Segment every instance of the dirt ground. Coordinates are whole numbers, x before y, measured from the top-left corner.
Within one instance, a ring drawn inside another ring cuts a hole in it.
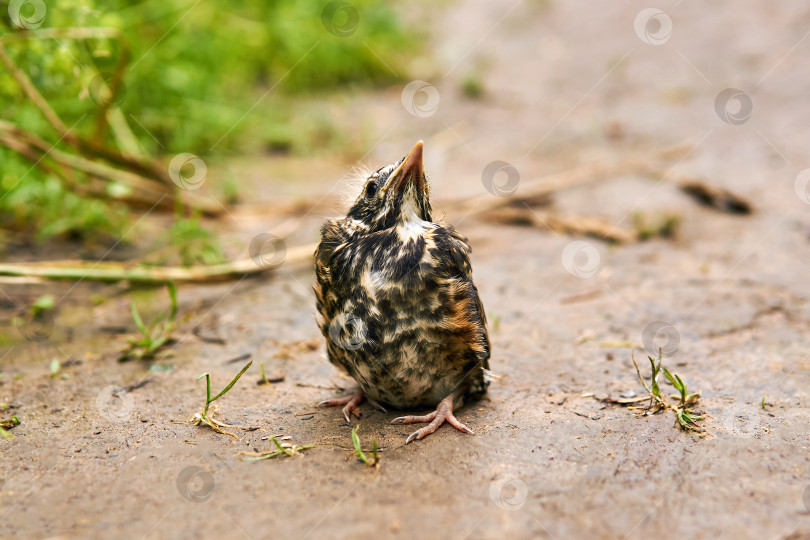
[[[413,72],[435,85],[442,101],[433,115],[419,118],[405,111],[399,91],[357,97],[346,109],[374,124],[375,137],[363,161],[377,168],[402,156],[418,138],[424,138],[434,209],[442,214],[442,200],[487,193],[480,178],[487,163],[502,159],[519,170],[520,184],[584,164],[654,152],[689,139],[696,148],[666,168],[733,191],[754,203],[753,215],[733,215],[698,205],[669,182],[629,176],[608,178],[554,194],[553,210],[561,215],[594,216],[631,230],[635,213],[680,215],[678,237],[614,246],[593,238],[578,238],[527,227],[493,225],[473,215],[445,213],[472,242],[474,275],[490,320],[495,380],[486,399],[462,409],[458,418],[476,432],[472,437],[445,426],[423,441],[404,446],[409,427],[389,424],[397,414],[364,406],[360,434],[365,446],[376,438],[382,449],[379,468],[366,467],[352,454],[350,428],[338,411],[313,408],[319,400],[347,394],[353,385],[329,364],[313,317],[312,272],[308,265],[284,264],[275,272],[212,286],[181,285],[178,342],[155,362],[115,361],[133,327],[128,300],[133,297],[148,315],[167,305],[165,290],[128,292],[123,285],[1,282],[0,397],[22,421],[0,445],[0,536],[43,538],[370,538],[810,538],[810,313],[806,268],[810,255],[810,194],[799,173],[810,166],[806,143],[810,139],[809,6],[796,2],[660,3],[667,20],[633,28],[644,3],[528,2],[466,2],[441,4],[420,15],[435,36],[425,58],[414,58]],[[282,219],[242,206],[223,226],[235,245],[246,246],[255,234],[278,227],[291,231],[289,246],[315,241],[322,218],[335,214],[348,164],[325,160],[269,158],[208,165],[237,171],[253,201],[324,200],[314,211]],[[646,367],[645,330],[660,320],[669,325],[666,364],[700,394],[705,436],[679,430],[671,413],[642,417],[605,399],[643,392],[630,359],[632,350]],[[194,378],[210,371],[216,392],[245,364],[228,360],[251,353],[255,365],[218,404],[218,418],[237,425],[238,440],[187,423],[204,402],[204,383]],[[43,341],[24,341],[11,319],[39,295],[50,292],[59,300],[51,334]],[[243,463],[236,452],[266,448],[270,434],[315,447],[297,457]],[[750,118],[743,100],[717,110],[716,98],[725,88],[739,88],[753,103]],[[481,99],[464,98],[459,87],[470,76],[480,77],[486,91]],[[283,382],[258,386],[258,363]],[[575,257],[565,248],[578,240],[586,242]],[[54,358],[64,366],[52,377],[49,366]]]

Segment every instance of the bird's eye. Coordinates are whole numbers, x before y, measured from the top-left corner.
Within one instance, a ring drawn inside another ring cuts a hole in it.
[[[370,181],[366,186],[365,190],[365,194],[366,198],[372,198],[377,194],[378,188],[377,183],[373,181]]]

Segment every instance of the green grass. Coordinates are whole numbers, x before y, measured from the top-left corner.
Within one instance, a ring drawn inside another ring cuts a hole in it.
[[[130,311],[141,337],[128,339],[129,347],[120,358],[121,361],[136,359],[152,359],[161,348],[168,344],[175,328],[178,311],[177,287],[170,281],[167,285],[170,301],[170,308],[168,312],[159,315],[147,325],[142,319],[134,302],[130,301]]]
[[[270,151],[306,154],[347,144],[334,121],[334,104],[357,88],[381,88],[400,82],[424,35],[418,26],[406,27],[398,13],[382,0],[351,0],[349,9],[356,9],[360,21],[354,33],[341,37],[329,32],[322,17],[327,1],[268,2],[249,0],[243,2],[171,0],[138,2],[85,0],[61,0],[57,9],[49,4],[42,27],[25,32],[12,27],[8,16],[0,17],[0,27],[6,52],[71,132],[124,153],[160,157],[162,163],[178,153],[247,155]],[[123,185],[110,183],[105,190],[91,189],[96,181],[83,171],[59,169],[49,157],[39,164],[4,146],[0,146],[0,227],[41,240],[58,237],[108,245],[118,240],[135,220],[126,204],[113,197],[122,193]],[[0,118],[36,135],[60,151],[73,151],[26,94],[10,70],[0,67]],[[183,259],[195,262],[217,260],[221,255],[194,223],[178,223],[166,241],[184,247]],[[108,88],[120,88],[112,107],[100,107],[95,91],[103,73]],[[232,201],[238,196],[235,187],[211,175],[210,184]]]
[[[676,416],[677,423],[682,429],[702,433],[704,429],[697,424],[704,417],[693,410],[693,406],[697,404],[701,393],[689,393],[686,384],[678,375],[671,372],[662,365],[662,351],[660,348],[657,361],[648,355],[651,366],[651,375],[649,385],[642,375],[633,355],[631,355],[639,379],[650,396],[650,403],[646,410],[652,413],[667,410],[672,410]],[[679,393],[678,403],[672,403],[669,397],[662,395],[658,381],[662,372]]]
[[[483,79],[477,75],[470,74],[464,78],[461,84],[461,90],[463,95],[471,99],[481,99],[485,93],[485,89]]]
[[[657,238],[671,239],[675,238],[680,227],[682,220],[680,215],[670,213],[652,217],[648,216],[640,212],[636,212],[633,216],[634,227],[639,241],[645,241]]]
[[[227,261],[217,236],[203,227],[199,217],[177,220],[168,231],[168,242],[175,247],[183,265],[189,266],[198,264],[209,265],[219,264]]]
[[[21,423],[18,417],[15,415],[7,419],[0,419],[0,436],[7,439],[11,439],[15,437],[8,431]],[[10,406],[5,402],[0,404],[0,411],[6,410]]]
[[[53,295],[48,294],[41,296],[33,303],[31,307],[32,315],[35,317],[39,316],[46,311],[54,309],[55,305],[55,299]]]
[[[361,425],[359,425],[352,429],[351,436],[356,456],[364,463],[372,467],[378,466],[380,461],[378,455],[378,450],[377,441],[373,440],[370,459],[363,451],[358,433]]]
[[[227,424],[221,423],[213,418],[214,410],[209,413],[209,409],[212,403],[226,394],[249,368],[253,364],[251,359],[234,378],[230,382],[227,386],[212,398],[211,395],[211,388],[210,373],[204,373],[195,380],[199,380],[205,376],[206,382],[206,402],[201,412],[196,414],[192,423],[197,426],[204,424],[208,426],[219,433],[231,436],[238,439],[236,435],[221,428],[224,427],[234,427]]]

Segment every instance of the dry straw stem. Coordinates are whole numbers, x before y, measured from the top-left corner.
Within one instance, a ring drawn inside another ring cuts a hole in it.
[[[58,175],[72,187],[99,197],[109,197],[106,187],[108,183],[119,183],[129,188],[129,193],[118,198],[134,206],[151,207],[156,205],[167,210],[174,209],[174,200],[177,196],[185,204],[201,210],[204,214],[217,216],[222,213],[222,208],[217,204],[186,191],[177,191],[173,183],[168,185],[132,172],[121,170],[100,162],[91,161],[83,157],[56,149],[48,142],[9,122],[0,120],[0,144],[16,151],[44,170]],[[76,183],[74,176],[65,171],[79,171],[101,182],[85,185]]]
[[[489,194],[458,200],[442,202],[436,205],[454,212],[478,214],[498,222],[524,221],[566,234],[591,235],[619,243],[627,243],[637,240],[638,236],[635,232],[613,226],[597,218],[577,216],[563,217],[527,208],[523,210],[514,206],[522,202],[527,205],[547,197],[554,192],[621,175],[634,174],[673,181],[697,198],[709,199],[705,203],[720,208],[751,208],[743,199],[724,190],[709,188],[701,192],[698,186],[705,186],[693,178],[666,173],[659,162],[682,159],[691,152],[692,146],[685,143],[658,151],[651,157],[632,156],[626,159],[589,165],[549,176],[536,181],[521,183],[521,197],[498,198]],[[40,263],[0,263],[0,276],[22,276],[35,278],[104,281],[127,281],[148,284],[160,284],[168,281],[185,282],[200,282],[230,279],[266,270],[249,258],[228,263],[208,266],[174,267],[151,267],[108,262],[92,263],[81,261],[55,261]],[[167,206],[172,206],[171,199],[158,183],[143,177],[48,148],[46,143],[6,122],[0,122],[0,144],[14,145],[23,154],[32,158],[42,152],[53,156],[58,172],[73,168],[110,181],[118,182],[134,187],[131,196],[147,203],[162,192]],[[310,262],[316,247],[315,243],[298,246],[287,251],[285,265]],[[180,195],[191,206],[214,212],[222,211],[183,191]],[[714,194],[714,198],[694,194],[698,192]],[[287,211],[295,207],[286,205]]]
[[[500,207],[488,211],[486,217],[491,222],[507,224],[526,224],[564,234],[581,235],[588,235],[603,238],[609,242],[622,243],[630,243],[636,240],[636,236],[633,232],[610,224],[598,218],[583,216],[561,216],[548,212],[543,212],[528,208]]]
[[[622,158],[588,164],[572,169],[553,174],[531,181],[520,180],[520,195],[503,198],[495,197],[487,193],[448,203],[445,207],[460,211],[467,210],[473,215],[485,213],[501,207],[512,206],[523,201],[534,201],[550,195],[556,192],[620,176],[635,175],[650,176],[651,171],[662,171],[661,162],[682,159],[691,153],[693,145],[688,142],[662,149],[652,154],[648,152],[636,154]]]
[[[728,213],[747,214],[752,213],[753,205],[742,197],[724,189],[712,186],[699,179],[676,172],[664,166],[663,162],[685,159],[693,150],[691,143],[682,143],[656,152],[650,158],[649,153],[632,155],[625,158],[594,163],[547,176],[538,180],[521,182],[519,195],[502,198],[484,194],[457,201],[449,201],[442,207],[459,212],[467,212],[471,215],[481,214],[485,219],[499,223],[523,223],[567,234],[580,234],[598,237],[617,243],[629,243],[639,240],[636,233],[608,224],[597,218],[577,216],[562,217],[548,212],[541,212],[531,207],[538,201],[546,201],[553,193],[616,177],[633,175],[673,184],[702,204]]]
[[[247,456],[242,458],[243,461],[258,461],[283,456],[291,456],[301,455],[301,452],[315,447],[315,444],[305,445],[296,445],[284,442],[279,442],[276,438],[271,436],[268,443],[268,450],[261,452],[238,452],[238,455]]]
[[[115,282],[122,281],[144,284],[163,284],[170,281],[179,282],[206,282],[237,278],[249,274],[262,272],[268,269],[258,265],[251,257],[223,264],[207,266],[203,265],[184,267],[131,266],[125,263],[109,262],[91,262],[71,260],[28,263],[0,263],[0,275],[36,277],[48,279],[83,280]],[[310,261],[315,250],[315,244],[308,244],[288,250],[283,264],[293,264]]]

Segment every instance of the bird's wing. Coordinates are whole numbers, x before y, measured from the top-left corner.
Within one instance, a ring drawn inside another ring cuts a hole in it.
[[[469,257],[471,250],[467,238],[450,226],[445,228],[449,234],[447,236],[446,248],[450,256],[447,260],[446,273],[456,276],[463,286],[458,289],[464,297],[457,299],[461,301],[468,300],[468,307],[466,311],[468,322],[477,328],[477,339],[480,349],[478,356],[484,370],[489,370],[490,344],[488,333],[486,315],[477,289],[472,278],[472,268]]]
[[[317,247],[314,255],[316,275],[314,287],[317,303],[318,323],[324,335],[328,335],[329,326],[335,310],[331,264],[332,255],[337,248],[345,242],[349,235],[340,220],[327,220],[321,228],[321,240]]]

